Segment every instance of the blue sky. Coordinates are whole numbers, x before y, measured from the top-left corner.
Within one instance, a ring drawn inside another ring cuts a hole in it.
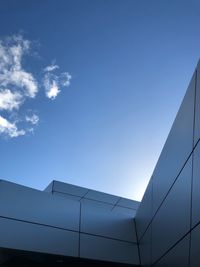
[[[0,71],[0,119],[1,178],[36,188],[42,189],[53,179],[62,181],[133,199],[140,200],[150,178],[200,55],[200,2],[179,0],[170,1],[158,0],[147,1],[125,0],[98,0],[22,1],[0,0],[0,38],[5,54],[0,55],[0,64],[4,64]],[[6,65],[2,61],[7,52],[11,54],[10,61],[15,60],[14,67],[12,62]],[[12,70],[17,70],[18,76]]]

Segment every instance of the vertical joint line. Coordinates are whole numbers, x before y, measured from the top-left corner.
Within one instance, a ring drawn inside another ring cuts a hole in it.
[[[153,260],[152,253],[153,255],[152,250],[152,244],[153,246],[152,237],[152,233],[153,229],[152,225],[152,221],[151,220],[150,231],[150,266],[152,266],[152,260],[153,262],[152,258]],[[152,181],[151,196],[151,218],[153,215],[153,190],[154,182],[154,178],[152,175]]]
[[[196,68],[195,75],[195,88],[194,99],[193,122],[193,134],[192,151],[192,164],[191,181],[191,190],[190,207],[190,225],[189,242],[189,250],[188,263],[188,267],[190,266],[191,248],[191,237],[192,219],[192,209],[193,207],[192,202],[193,188],[193,184],[194,166],[194,154],[195,136],[195,130],[196,112],[196,104],[197,86],[197,70]]]
[[[139,245],[139,241],[137,233],[137,228],[135,218],[134,219],[134,224],[136,236],[137,245],[138,253],[139,264],[141,265],[141,258]]]
[[[192,149],[194,148],[195,142],[194,144],[195,140],[194,141],[195,137],[195,131],[196,117],[196,102],[197,88],[197,69],[195,72],[195,85],[194,100],[194,108],[193,113],[194,111],[193,116],[193,145]]]
[[[191,179],[191,190],[190,205],[190,226],[189,241],[189,248],[188,263],[188,267],[190,266],[190,262],[191,246],[191,236],[192,220],[192,206],[193,208],[192,202],[193,186],[193,176],[194,160],[194,152],[193,150],[192,157],[192,164]]]
[[[122,198],[121,196],[116,202],[111,209],[111,211],[115,208]]]
[[[82,210],[81,201],[80,203],[80,208],[79,221],[79,235],[78,248],[78,256],[80,259],[80,240],[81,226],[81,208]]]
[[[81,202],[81,200],[85,198],[88,193],[89,193],[90,189],[88,189],[86,193],[81,197],[79,201]]]
[[[51,192],[53,195],[54,191],[54,180],[53,180]]]

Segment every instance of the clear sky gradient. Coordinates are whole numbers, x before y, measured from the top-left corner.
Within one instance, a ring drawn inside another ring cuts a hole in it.
[[[68,71],[72,76],[71,85],[63,89],[55,100],[44,100],[42,89],[34,100],[28,100],[23,108],[30,108],[36,110],[40,120],[34,134],[22,136],[15,138],[4,138],[0,136],[0,178],[40,189],[44,189],[50,181],[54,179],[137,200],[141,199],[159,156],[200,55],[200,1],[168,0],[137,1],[133,0],[45,0],[41,1],[29,0],[0,0],[0,38],[20,33],[27,39],[35,43],[35,55],[24,63],[27,69],[34,73],[48,65],[54,60],[60,67],[59,71]]]

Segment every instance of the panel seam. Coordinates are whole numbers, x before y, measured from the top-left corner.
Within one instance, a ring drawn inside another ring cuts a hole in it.
[[[10,217],[0,215],[0,218],[15,221],[30,224],[46,227],[70,232],[79,233],[79,231],[80,230],[74,230],[60,227],[46,224],[34,222],[18,219]],[[103,235],[90,233],[88,232],[81,231],[80,233],[83,234],[84,234],[97,237],[101,237],[101,238],[113,240],[136,245],[137,243],[137,242],[125,240],[117,238],[115,238]]]
[[[156,215],[160,209],[163,204],[165,200],[169,194],[174,185],[178,179],[182,171],[192,155],[195,149],[200,142],[200,137],[199,139],[190,153],[182,167],[179,172],[174,181],[170,187],[162,201],[158,207],[156,211],[150,220],[148,224],[145,229],[145,230],[139,239],[140,241],[143,238],[150,225],[151,225]]]
[[[140,250],[138,237],[137,232],[137,227],[136,222],[134,217],[134,222],[136,237],[137,242],[138,256],[140,266],[141,264],[141,259]]]

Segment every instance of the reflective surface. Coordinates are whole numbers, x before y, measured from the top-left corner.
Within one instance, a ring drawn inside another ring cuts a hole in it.
[[[199,249],[200,237],[198,234],[198,225],[200,221],[200,161],[200,145],[199,141],[200,133],[200,64],[199,64],[193,75],[187,91],[160,156],[142,201],[136,215],[136,226],[139,239],[139,243],[142,266],[188,266],[186,267],[200,266],[200,262],[198,256],[200,252]],[[191,237],[191,248],[190,245],[190,235]]]

